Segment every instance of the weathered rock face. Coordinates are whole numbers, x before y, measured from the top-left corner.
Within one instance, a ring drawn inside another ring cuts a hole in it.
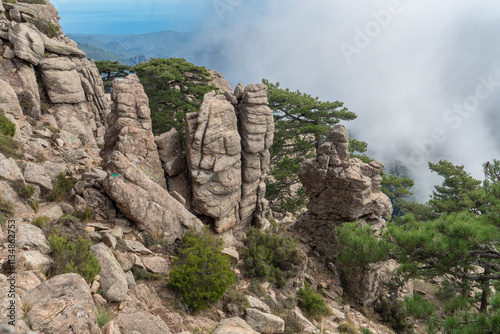
[[[350,159],[349,152],[349,139],[346,129],[338,124],[328,135],[325,143],[319,146],[316,159],[309,159],[303,163],[299,171],[299,177],[302,183],[307,190],[310,200],[307,206],[311,215],[318,219],[353,221],[361,217],[374,218],[389,216],[392,212],[392,206],[388,197],[379,190],[382,179],[380,175],[385,165],[375,161],[367,164],[358,159]]]
[[[232,318],[221,320],[219,327],[215,330],[214,334],[231,334],[235,333],[244,334],[255,334],[259,333],[247,324],[243,319],[236,317]]]
[[[252,85],[246,87],[238,98],[241,102],[238,106],[238,113],[240,121],[240,132],[242,140],[242,175],[243,179],[242,190],[242,200],[240,204],[240,218],[243,225],[249,224],[254,218],[258,221],[264,220],[264,214],[267,209],[268,201],[264,198],[266,189],[264,181],[267,175],[268,168],[270,161],[270,156],[269,149],[273,143],[274,135],[274,123],[272,111],[268,106],[267,93],[267,88],[264,84]]]
[[[159,136],[155,137],[155,141],[157,145],[161,162],[164,170],[167,175],[173,177],[181,174],[185,172],[186,166],[186,160],[182,152],[182,148],[178,132],[174,127],[171,130]]]
[[[156,183],[152,181],[120,152],[114,151],[108,158],[107,168],[109,175],[104,181],[103,186],[106,192],[116,203],[121,212],[128,218],[136,222],[139,230],[144,230],[157,233],[164,236],[167,241],[173,243],[176,239],[181,238],[183,232],[189,228],[199,229],[204,226],[196,217],[186,210],[184,206],[176,200],[163,188]]]
[[[40,160],[50,159],[44,150],[59,147],[67,151],[85,148],[90,156],[96,160],[99,151],[98,144],[103,144],[104,131],[110,107],[105,95],[102,80],[94,63],[84,58],[86,54],[77,48],[75,43],[62,34],[57,11],[47,0],[45,4],[14,3],[4,3],[5,9],[10,15],[0,20],[0,36],[3,42],[0,46],[0,81],[0,108],[4,109],[8,117],[14,120],[17,126],[16,139],[23,139],[23,151]],[[68,143],[61,139],[58,146],[48,140],[32,138],[32,130],[24,115],[28,116],[65,131],[76,138]],[[17,101],[13,98],[12,91],[17,95]],[[39,88],[38,82],[42,82]]]
[[[47,88],[47,92],[51,102],[54,103],[77,103],[84,102],[86,99],[79,75],[76,69],[76,64],[67,57],[58,57],[54,58],[45,58],[41,63],[42,77],[44,84]]]
[[[361,224],[371,224],[376,231],[385,228],[385,220],[381,218],[392,214],[392,205],[389,198],[381,192],[381,173],[385,165],[375,161],[364,163],[358,159],[350,159],[349,150],[349,139],[347,131],[342,125],[336,125],[327,136],[326,141],[317,148],[317,158],[304,161],[299,171],[299,178],[309,194],[308,212],[298,220],[296,228],[307,234],[312,243],[318,250],[331,254],[337,252],[340,246],[337,241],[335,227],[345,222],[350,222],[359,219]],[[394,268],[386,262],[369,265],[359,274],[349,274],[343,273],[342,277],[346,290],[359,301],[365,304],[373,303],[379,295],[383,286],[383,282],[389,281]]]
[[[239,202],[241,197],[241,149],[236,116],[233,105],[227,101],[223,95],[218,95],[215,91],[205,95],[204,101],[198,113],[191,113],[186,116],[186,124],[187,158],[189,166],[193,193],[193,207],[196,212],[215,218],[215,228],[216,232],[222,232],[234,226],[238,221]]]
[[[128,291],[128,286],[126,277],[120,265],[109,248],[102,242],[91,247],[92,252],[98,260],[101,267],[100,278],[99,282],[103,291],[104,296],[108,301],[115,302],[120,302],[124,301]]]
[[[261,221],[267,208],[267,202],[264,197],[265,193],[265,180],[270,158],[269,149],[273,141],[274,122],[271,109],[267,106],[267,86],[261,85],[239,86],[240,91],[236,96],[219,82],[224,79],[218,78],[219,86],[224,87],[224,95],[213,92],[207,94],[198,113],[191,113],[186,116],[186,130],[187,162],[189,167],[193,196],[192,208],[198,213],[215,219],[214,227],[217,232],[221,233],[233,227],[244,228],[254,220]]]
[[[26,292],[22,296],[22,301],[32,306],[26,316],[32,324],[32,330],[41,330],[45,333],[49,334],[53,333],[98,334],[100,333],[95,313],[95,307],[89,287],[83,278],[76,274],[64,274],[55,277],[38,285],[34,288]]]
[[[123,79],[113,80],[112,109],[108,119],[109,126],[106,130],[105,143],[101,156],[106,160],[113,151],[118,151],[125,155],[136,167],[142,171],[152,180],[161,186],[166,189],[166,182],[157,147],[154,136],[151,130],[152,128],[148,98],[136,75],[130,75]]]
[[[34,25],[27,23],[19,23],[14,25],[12,29],[10,29],[8,33],[9,37],[9,41],[13,44],[15,55],[19,58],[27,61],[34,65],[38,65],[44,53],[45,49],[41,35]]]

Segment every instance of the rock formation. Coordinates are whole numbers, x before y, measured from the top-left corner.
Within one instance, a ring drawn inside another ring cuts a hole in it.
[[[216,304],[209,313],[188,315],[166,308],[174,304],[182,306],[165,286],[182,236],[187,229],[201,229],[210,221],[224,242],[223,254],[229,255],[235,267],[238,263],[243,239],[249,223],[266,226],[267,205],[264,182],[269,164],[269,148],[273,141],[273,117],[268,105],[266,85],[239,85],[234,92],[221,74],[210,70],[211,83],[220,90],[207,94],[199,112],[187,115],[186,158],[178,132],[173,130],[154,138],[147,97],[135,74],[113,82],[113,95],[106,95],[101,77],[96,67],[60,29],[58,13],[48,0],[43,4],[19,0],[0,3],[0,108],[16,126],[12,151],[0,149],[0,269],[0,333],[13,333],[13,329],[5,327],[11,314],[16,314],[16,333],[28,333],[30,329],[45,333],[184,333],[203,332],[226,333],[283,333],[285,319],[298,321],[308,333],[320,331],[297,310],[287,310],[278,317],[272,314],[275,305],[284,306],[304,281],[322,291],[334,308],[334,317],[325,321],[324,329],[334,332],[345,317],[355,318],[352,311],[344,315],[334,301],[344,293],[335,275],[333,280],[328,270],[336,272],[334,264],[326,268],[300,250],[301,261],[296,277],[279,290],[267,284],[261,286],[266,300],[248,296],[249,307],[245,310],[232,296]],[[359,216],[368,223],[380,222],[379,217],[387,211],[384,200],[378,192],[380,164],[365,165],[355,160],[348,161],[345,153],[346,139],[333,140],[330,135],[330,148],[308,167],[310,190],[325,194],[310,204],[311,234],[324,245],[334,223]],[[78,274],[73,273],[47,277],[56,273],[50,235],[55,229],[72,243],[79,235],[95,244],[89,250],[101,264],[101,271],[89,284]],[[16,273],[9,261],[9,230],[5,229],[4,218],[13,218],[16,225]],[[233,267],[238,282],[235,286],[238,293],[249,294],[250,280]],[[100,329],[96,315],[102,307],[112,309],[114,319]],[[363,274],[351,279],[357,286],[376,285],[380,276]],[[354,193],[345,192],[345,203],[337,194],[343,186],[354,188]],[[156,284],[135,280],[156,275],[161,281]],[[332,162],[325,173],[319,166],[324,166],[324,158]],[[336,181],[330,178],[330,170],[341,175]],[[311,275],[321,270],[321,282]],[[16,304],[15,310],[7,309],[14,300]],[[16,293],[12,299],[9,295],[15,285]],[[339,162],[333,157],[333,146],[337,154]]]
[[[269,149],[273,143],[274,133],[274,121],[272,111],[268,106],[267,93],[267,87],[262,84],[256,85],[252,84],[243,89],[243,87],[238,85],[235,94],[239,102],[238,111],[240,123],[240,132],[242,140],[242,175],[243,179],[242,190],[242,200],[240,204],[240,218],[243,225],[248,225],[255,218],[258,222],[263,220],[268,203],[264,196],[266,190],[265,181],[270,161],[270,154]]]
[[[109,175],[104,181],[104,188],[109,196],[115,201],[117,206],[126,217],[136,222],[139,230],[156,233],[162,236],[169,244],[173,244],[175,240],[180,238],[185,230],[189,228],[199,229],[204,225],[193,215],[187,211],[183,205],[176,200],[163,188],[156,183],[152,181],[137,167],[118,151],[115,151],[108,156],[108,163],[107,167]]]
[[[101,154],[106,161],[109,155],[114,151],[120,152],[139,169],[145,173],[150,179],[166,189],[166,181],[152,130],[148,98],[138,78],[134,73],[125,78],[114,80],[112,86],[112,109],[108,119],[108,126],[105,137],[105,145]]]
[[[31,306],[31,309],[27,312],[26,316],[32,324],[33,330],[41,330],[45,333],[50,334],[63,333],[86,334],[99,334],[100,330],[98,326],[92,296],[89,287],[83,278],[76,274],[67,274],[57,276],[40,284],[22,295],[23,302]]]
[[[222,95],[213,92],[205,95],[204,100],[199,112],[186,114],[186,123],[187,159],[190,171],[193,195],[193,208],[199,213],[215,218],[215,228],[216,232],[222,232],[234,226],[238,221],[239,202],[241,197],[241,140],[238,132],[236,115],[232,104]]]
[[[362,217],[376,219],[380,217],[386,217],[392,214],[392,205],[388,197],[380,191],[382,178],[380,174],[384,168],[383,164],[373,161],[368,164],[358,159],[350,159],[349,150],[349,139],[346,128],[338,124],[327,136],[326,141],[317,148],[317,158],[307,160],[302,164],[298,175],[301,182],[307,190],[310,199],[307,205],[310,215],[315,219],[337,221],[353,221]]]
[[[241,228],[249,225],[255,219],[258,223],[264,219],[264,213],[267,208],[267,202],[264,198],[265,192],[265,179],[269,163],[269,148],[272,144],[274,127],[272,112],[267,106],[267,86],[260,84],[246,87],[238,86],[240,90],[235,96],[226,89],[223,95],[213,92],[206,94],[199,113],[191,113],[186,116],[187,163],[189,167],[193,196],[193,207],[196,212],[215,219],[214,227],[217,232],[221,233],[239,224]],[[231,100],[236,104],[236,112]]]
[[[379,174],[384,170],[384,165],[375,161],[364,163],[356,158],[350,160],[349,149],[349,139],[347,131],[343,125],[336,125],[326,137],[326,141],[317,148],[317,158],[304,161],[299,171],[299,178],[306,189],[310,200],[307,205],[308,211],[297,223],[296,228],[308,235],[312,245],[324,253],[331,254],[337,252],[340,247],[337,242],[335,228],[345,222],[350,222],[359,219],[361,224],[371,224],[377,231],[385,227],[385,221],[382,217],[388,217],[392,212],[392,205],[389,198],[380,191],[382,178]],[[383,262],[367,266],[362,273],[350,274],[343,273],[345,287],[353,297],[365,304],[373,303],[379,295],[382,288],[382,282],[388,282],[395,267],[392,263]]]
[[[4,3],[3,10],[13,14],[0,19],[0,37],[3,43],[0,47],[0,74],[2,93],[0,108],[16,123],[18,131],[16,138],[23,139],[24,152],[41,160],[47,159],[46,148],[63,148],[69,152],[85,147],[91,156],[97,157],[99,150],[98,145],[102,145],[106,120],[110,107],[105,95],[102,80],[94,63],[84,58],[85,54],[77,48],[75,43],[63,35],[58,20],[58,13],[49,1],[45,5],[24,3]],[[60,147],[55,144],[32,139],[33,126],[27,122],[25,116],[29,116],[44,123],[64,131],[75,139],[71,141],[60,140]]]

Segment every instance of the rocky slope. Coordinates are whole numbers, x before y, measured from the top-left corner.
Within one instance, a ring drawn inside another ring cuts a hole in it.
[[[258,296],[250,279],[241,274],[237,266],[243,240],[250,223],[264,229],[269,227],[270,212],[265,199],[265,184],[274,129],[272,112],[267,105],[267,88],[263,85],[238,86],[234,91],[219,73],[211,71],[213,82],[220,90],[206,95],[199,112],[186,116],[186,155],[182,150],[179,135],[173,130],[156,137],[152,133],[148,99],[137,77],[133,75],[113,81],[113,94],[106,95],[97,68],[60,29],[58,13],[51,4],[32,4],[20,1],[2,1],[0,7],[0,108],[16,126],[15,141],[19,143],[18,153],[0,153],[0,204],[13,203],[10,213],[16,224],[16,268],[8,261],[9,245],[5,226],[0,227],[0,265],[0,332],[11,330],[1,327],[9,322],[8,304],[15,300],[16,328],[22,333],[32,330],[43,333],[282,333],[291,322],[309,333],[335,333],[344,325],[368,328],[374,333],[391,332],[350,307],[339,304],[343,289],[336,269],[317,258],[305,256],[296,279],[283,290],[263,283]],[[380,216],[389,212],[390,207],[379,191],[381,164],[364,165],[345,156],[345,132],[337,136],[337,127],[322,148],[319,158],[302,169],[303,182],[311,192],[325,193],[326,204],[311,199],[310,215],[328,225],[332,219],[360,217],[383,224]],[[206,225],[223,240],[226,254],[231,255],[238,280],[236,290],[250,305],[241,313],[229,300],[221,301],[205,312],[188,315],[177,297],[166,285],[178,242],[187,229],[201,229]],[[71,273],[51,277],[47,271],[55,261],[48,242],[49,232],[56,227],[61,234],[75,239],[80,236],[92,241],[91,251],[101,265],[101,273],[87,284],[83,277]],[[323,322],[310,321],[295,307],[285,313],[279,311],[305,281],[326,296],[332,314]],[[98,316],[103,308],[111,313],[113,320],[100,328]],[[314,252],[312,245],[319,240],[313,239],[300,245],[309,256]],[[323,174],[338,173],[340,169],[348,171],[337,179],[325,178]],[[343,182],[357,190],[340,193],[338,184]],[[14,277],[16,294],[13,300],[8,295]],[[31,185],[34,193],[26,196],[19,190]],[[142,279],[159,274],[159,281]],[[164,246],[152,245],[151,238]]]

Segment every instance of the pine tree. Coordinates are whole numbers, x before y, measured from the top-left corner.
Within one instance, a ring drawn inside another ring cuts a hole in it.
[[[346,108],[342,102],[321,101],[317,98],[305,93],[281,88],[279,83],[274,84],[263,78],[263,82],[268,88],[268,95],[269,105],[273,112],[275,123],[274,143],[270,150],[271,154],[271,164],[270,177],[267,181],[267,197],[280,206],[282,210],[294,213],[306,203],[306,190],[301,186],[297,176],[300,166],[304,160],[315,157],[315,145],[322,142],[332,127],[342,121],[354,120],[357,116]],[[351,149],[362,153],[366,151],[367,143],[355,140],[351,140]],[[296,194],[292,195],[290,188],[295,188]]]

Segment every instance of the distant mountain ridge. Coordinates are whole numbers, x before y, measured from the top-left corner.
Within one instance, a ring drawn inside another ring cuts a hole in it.
[[[118,34],[113,35],[101,34],[67,34],[68,37],[78,43],[80,49],[86,52],[87,56],[95,60],[117,60],[124,64],[133,65],[147,60],[151,58],[168,58],[172,57],[183,58],[193,63],[220,71],[224,70],[225,59],[224,54],[223,39],[212,38],[211,36],[219,36],[212,31],[201,31],[185,33],[170,31],[163,31],[154,33],[140,34]]]

